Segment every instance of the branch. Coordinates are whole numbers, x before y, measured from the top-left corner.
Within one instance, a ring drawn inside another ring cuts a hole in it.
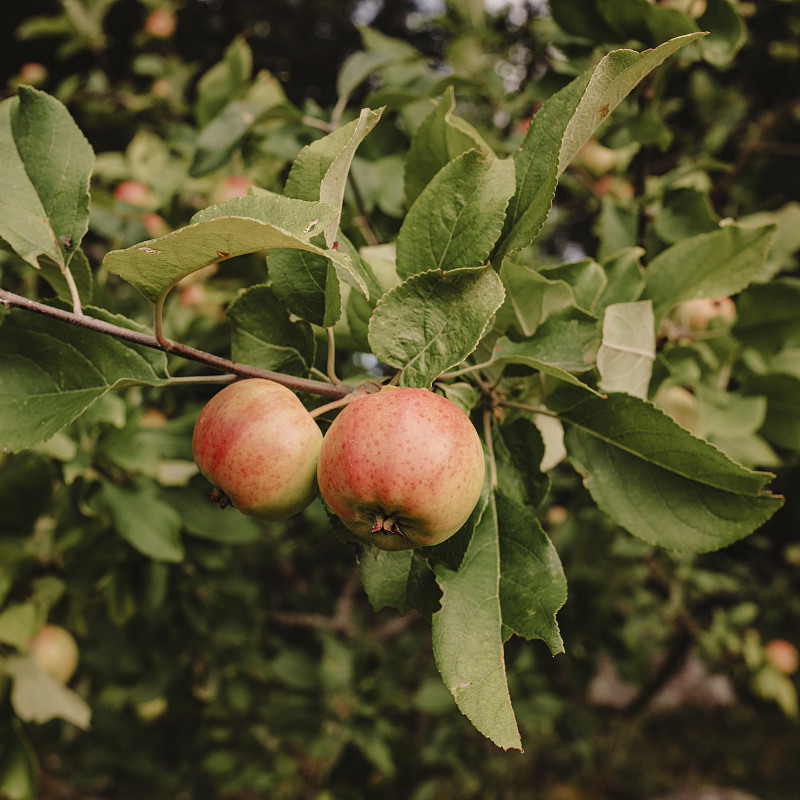
[[[40,303],[4,290],[0,288],[0,303],[6,307],[16,307],[123,340],[179,356],[185,359],[198,362],[224,373],[231,373],[244,377],[261,378],[271,380],[295,391],[301,391],[333,398],[341,398],[353,391],[357,387],[341,384],[336,386],[319,381],[297,377],[262,369],[239,363],[172,341],[168,349],[153,336],[106,322],[84,314],[78,314]]]

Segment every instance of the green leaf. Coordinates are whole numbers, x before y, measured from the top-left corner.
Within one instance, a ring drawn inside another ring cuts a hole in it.
[[[243,37],[237,37],[227,48],[222,59],[199,78],[197,89],[197,100],[195,108],[195,114],[200,125],[205,126],[226,107],[232,98],[238,98],[251,76],[253,60],[251,49]]]
[[[716,231],[684,239],[658,254],[648,265],[644,297],[652,300],[656,319],[661,319],[672,307],[685,300],[704,297],[714,297],[738,293],[756,277],[764,265],[775,230],[774,224],[753,228],[736,225],[728,225]]]
[[[135,382],[156,386],[166,383],[166,356],[160,352],[53,319],[23,311],[10,311],[0,326],[0,448],[16,452],[48,439],[83,413],[88,407],[112,388]],[[105,321],[143,332],[144,328],[131,321],[98,309],[86,308],[85,312]]]
[[[3,176],[3,186],[0,195],[0,236],[24,261],[37,268],[39,255],[49,256],[63,271],[88,229],[89,211],[89,181],[94,163],[94,155],[91,147],[62,103],[43,92],[24,86],[19,89],[19,98],[10,98],[0,103],[0,172]]]
[[[540,431],[528,417],[520,416],[493,428],[492,438],[497,478],[497,485],[501,487],[506,495],[521,504],[537,507],[549,491],[549,477],[539,469],[545,450],[545,445]]]
[[[566,392],[560,397],[552,395],[547,402],[568,425],[565,441],[571,462],[583,477],[584,483],[599,507],[630,532],[652,544],[672,549],[705,552],[721,548],[746,536],[766,521],[782,505],[782,498],[771,495],[764,487],[772,476],[767,473],[755,472],[738,465],[713,446],[695,437],[647,401],[624,394],[611,394],[605,399],[585,395],[576,402]]]
[[[413,276],[385,294],[377,304],[369,326],[369,340],[373,353],[382,361],[402,370],[401,386],[429,386],[438,375],[461,362],[473,351],[482,337],[493,315],[501,305],[504,295],[502,283],[491,267],[451,269],[447,272],[434,270]]]
[[[594,310],[597,315],[610,305],[617,303],[638,301],[645,284],[644,272],[640,264],[640,259],[645,251],[639,247],[630,247],[617,252],[603,263],[607,280],[606,286],[596,304]]]
[[[181,517],[173,507],[158,496],[153,488],[145,485],[138,487],[122,487],[106,482],[102,484],[101,494],[107,510],[113,520],[114,526],[120,536],[142,554],[156,561],[179,562],[183,560],[184,554],[180,539],[182,523]]]
[[[243,292],[228,308],[226,313],[232,324],[231,354],[235,361],[278,372],[301,376],[307,375],[313,363],[316,346],[313,331],[306,322],[292,320],[284,304],[280,302],[274,291],[266,285],[256,285]]]
[[[5,660],[5,669],[12,678],[11,702],[15,712],[24,721],[40,724],[55,718],[61,718],[82,729],[89,729],[91,714],[90,708],[78,694],[58,682],[45,671],[31,655],[14,655]]]
[[[335,269],[328,259],[317,254],[300,251],[282,250],[274,250],[267,255],[267,263],[270,280],[276,294],[289,311],[304,320],[323,327],[330,327],[341,317],[341,296],[339,283]]]
[[[476,529],[459,570],[455,572],[441,565],[436,567],[436,578],[442,590],[441,609],[432,616],[433,649],[438,670],[461,711],[482,734],[504,749],[521,749],[521,741],[508,690],[502,638],[504,632],[501,608],[500,537],[496,507],[492,499]]]
[[[69,271],[72,275],[82,304],[87,304],[91,302],[94,288],[92,271],[87,257],[82,249],[76,249],[69,262]],[[41,277],[45,279],[55,291],[58,298],[65,303],[72,304],[72,295],[63,269],[46,256],[42,256],[39,262]]]
[[[229,545],[245,544],[255,541],[262,536],[262,529],[255,519],[229,508],[223,509],[207,497],[207,502],[199,502],[198,491],[190,486],[162,491],[161,497],[178,512],[186,532],[198,538]]]
[[[496,342],[493,354],[493,361],[500,363],[512,363],[527,366],[591,392],[597,393],[573,374],[585,372],[591,369],[593,365],[585,358],[585,327],[578,319],[564,319],[552,317],[540,327],[531,339],[516,342],[507,337],[502,337]]]
[[[644,77],[679,49],[705,35],[702,31],[676,37],[652,49],[638,53],[632,50],[623,49],[613,51],[604,56],[594,69],[582,97],[563,134],[559,157],[559,175],[563,172],[578,152],[607,117]]]
[[[405,192],[407,203],[412,206],[424,188],[439,170],[454,158],[471,149],[484,153],[491,153],[492,149],[474,128],[462,118],[455,114],[455,95],[452,86],[448,86],[438,103],[422,122],[413,137],[406,158]]]
[[[397,271],[401,278],[433,269],[448,270],[461,267],[479,267],[485,263],[502,229],[507,203],[514,191],[514,166],[511,160],[500,160],[492,155],[471,150],[456,157],[443,167],[424,188],[407,214],[397,238]]]
[[[308,230],[288,230],[276,223],[269,223],[254,219],[225,216],[197,222],[166,235],[128,248],[109,252],[102,263],[107,269],[130,283],[153,302],[184,277],[205,266],[243,254],[278,248],[289,248],[303,250],[328,258],[345,271],[351,272],[350,260],[342,254],[322,249],[309,242],[319,218],[306,216],[304,223]],[[294,215],[288,215],[279,222],[291,224]]]
[[[204,126],[197,137],[195,155],[189,171],[190,176],[195,177],[206,175],[226,163],[235,149],[239,146],[255,123],[269,110],[285,102],[286,98],[278,80],[267,72],[260,72],[244,98],[231,100],[210,120]]]
[[[619,303],[608,306],[605,312],[602,342],[597,355],[597,368],[601,376],[599,387],[608,392],[625,392],[643,399],[647,397],[655,356],[656,343],[655,334],[655,323],[651,301],[640,301],[629,303]]]
[[[383,67],[393,63],[401,63],[409,59],[417,59],[419,56],[416,51],[409,57],[398,58],[394,56],[381,53],[374,53],[363,51],[356,51],[347,57],[342,64],[337,77],[336,88],[339,103],[345,103],[355,89],[372,74]]]
[[[12,720],[12,724],[7,728],[8,733],[0,742],[0,747],[3,753],[3,760],[0,766],[0,795],[8,800],[33,800],[37,787],[39,772],[39,767],[36,752],[25,735],[21,724],[16,720]]]
[[[733,334],[747,345],[754,347],[766,354],[777,353],[786,348],[800,347],[800,279],[791,277],[777,279],[765,284],[756,284],[748,287],[737,300],[737,319],[733,329]]]
[[[719,67],[728,64],[743,45],[747,38],[746,28],[735,3],[730,0],[706,0],[706,5],[703,14],[698,18],[697,22],[701,29],[708,31],[710,35],[699,44],[704,57],[709,63]]]
[[[590,79],[591,74],[587,72],[547,99],[534,115],[520,149],[514,155],[516,182],[516,191],[509,203],[504,232],[494,261],[499,263],[507,256],[523,249],[533,242],[541,229],[552,205],[558,178],[559,153],[564,132],[577,107]]]
[[[11,604],[0,613],[0,641],[19,650],[27,650],[31,638],[37,633],[40,623],[36,607],[32,602]]]
[[[765,396],[767,400],[767,411],[763,425],[760,430],[761,435],[778,448],[800,452],[800,378],[792,375],[774,374],[758,376],[752,380],[752,386],[746,384],[746,388],[755,394]]]
[[[381,112],[363,109],[359,117],[340,127],[334,131],[304,147],[294,161],[285,185],[284,194],[288,197],[312,201],[321,199],[322,185],[331,170],[324,192],[331,197],[339,198],[338,210],[341,209],[340,193],[344,191],[343,181],[346,177],[355,149],[380,118]]]
[[[564,281],[571,287],[576,304],[580,309],[592,314],[596,304],[606,287],[607,281],[605,272],[601,266],[590,257],[579,261],[562,264],[544,269],[542,273],[547,279]]]
[[[337,152],[320,183],[319,192],[319,201],[329,204],[341,215],[347,179],[353,158],[359,145],[380,119],[383,109],[375,111],[368,109],[362,109],[354,127],[351,135],[342,148]],[[338,227],[338,217],[335,225],[327,226],[324,230],[325,239],[329,248],[333,246],[337,237]]]
[[[719,228],[720,219],[716,213],[707,194],[692,188],[681,187],[666,192],[662,202],[662,208],[655,218],[653,227],[655,232],[665,243],[672,244],[691,236],[711,232]]]
[[[359,560],[359,568],[360,576],[371,605],[376,611],[388,606],[399,609],[403,614],[414,609],[430,615],[438,608],[439,592],[433,574],[425,561],[411,550],[390,552],[375,549],[363,553]]]
[[[554,654],[565,652],[555,615],[567,600],[567,583],[559,556],[533,512],[505,495],[500,491],[495,491],[495,502],[499,532],[500,572],[500,599],[505,640],[515,634],[527,639],[542,639]]]
[[[498,317],[496,328],[501,331],[505,331],[514,324],[525,337],[531,337],[551,313],[573,305],[575,300],[571,285],[563,280],[551,279],[527,266],[505,259],[500,269],[500,275],[506,290],[506,298]]]

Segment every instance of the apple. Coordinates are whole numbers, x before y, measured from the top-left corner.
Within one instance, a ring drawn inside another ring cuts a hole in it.
[[[29,652],[36,662],[58,682],[64,685],[69,682],[76,670],[79,659],[78,645],[70,632],[58,625],[45,624],[31,640],[29,644]]]
[[[33,86],[41,86],[47,80],[48,74],[47,68],[42,64],[38,62],[27,62],[20,67],[19,78],[23,83]]]
[[[155,37],[160,38],[168,38],[173,34],[176,28],[176,19],[173,13],[165,9],[159,9],[157,8],[150,13],[145,21],[144,27],[146,32]]]
[[[774,639],[765,644],[765,656],[768,662],[777,670],[785,675],[791,675],[797,671],[800,666],[800,654],[795,646],[791,643],[782,639]]]
[[[137,207],[146,208],[152,205],[155,198],[153,191],[146,185],[139,181],[133,180],[123,180],[116,188],[114,192],[114,197],[118,200],[128,205]]]
[[[481,441],[469,418],[449,400],[426,389],[388,388],[356,398],[340,412],[325,435],[319,459],[318,480],[321,495],[328,507],[350,531],[383,550],[400,550],[439,544],[455,533],[466,521],[479,499],[484,481],[485,464]]]
[[[192,442],[194,459],[199,471],[224,494],[237,509],[245,514],[269,520],[283,519],[298,513],[317,496],[316,469],[322,438],[320,429],[295,394],[286,387],[268,380],[254,378],[237,381],[218,392],[202,410],[195,425]]]
[[[712,319],[720,319],[726,321],[734,320],[736,313],[735,302],[728,296],[708,298],[697,298],[681,303],[678,308],[678,316],[680,323],[692,330],[707,330]]]

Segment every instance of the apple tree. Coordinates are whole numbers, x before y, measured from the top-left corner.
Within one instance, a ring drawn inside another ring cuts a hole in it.
[[[299,110],[270,75],[249,73],[249,47],[239,39],[198,82],[193,127],[163,135],[141,130],[125,154],[96,153],[63,101],[25,84],[0,104],[0,235],[8,264],[0,291],[0,494],[14,514],[0,524],[26,531],[24,542],[4,541],[0,581],[3,690],[17,720],[36,723],[57,717],[87,728],[96,697],[56,680],[36,661],[31,643],[59,603],[71,603],[85,633],[99,612],[76,593],[106,596],[107,612],[122,625],[138,602],[160,614],[195,543],[202,543],[201,561],[224,564],[223,550],[301,536],[316,525],[332,550],[351,559],[375,613],[387,608],[428,619],[433,657],[444,686],[473,727],[502,750],[524,748],[504,656],[511,640],[538,640],[555,657],[569,648],[558,622],[569,596],[565,571],[544,512],[554,509],[562,470],[579,477],[594,514],[648,549],[703,554],[729,547],[761,528],[784,502],[769,486],[786,450],[798,452],[797,277],[779,276],[792,249],[790,210],[719,218],[691,163],[635,189],[624,172],[643,147],[668,135],[654,97],[664,75],[732,58],[739,43],[719,22],[644,3],[638,18],[603,18],[600,28],[566,2],[553,2],[553,19],[565,36],[641,42],[642,47],[612,46],[551,86],[527,86],[502,109],[496,127],[470,116],[476,94],[494,92],[465,73],[437,71],[408,43],[362,28],[362,48],[343,61],[334,109]],[[428,442],[434,433],[392,408],[365,433],[379,463],[391,426],[405,425],[388,448],[407,457],[377,470],[387,495],[411,477],[425,482],[426,502],[455,524],[431,546],[424,536],[401,549],[379,545],[397,526],[393,518],[362,532],[325,490],[352,466],[339,443],[368,423],[352,412],[374,398],[399,397],[408,388],[440,401],[469,425],[454,429],[455,454],[431,470],[433,448],[402,449],[405,438]],[[199,447],[214,436],[218,450],[239,426],[265,428],[241,474],[267,476],[274,446],[292,440],[283,472],[303,469],[303,484],[277,515],[258,499],[236,500],[236,475]],[[557,201],[589,187],[599,202],[594,252],[555,252],[556,232],[570,206]],[[3,791],[25,798],[35,766],[20,723],[8,732]],[[270,380],[273,390],[209,417],[192,454],[192,435],[201,406],[244,384],[242,378]],[[481,475],[472,492],[439,477],[460,474],[473,438]],[[206,475],[252,517],[211,503]],[[217,178],[242,157],[253,167],[240,186]],[[314,498],[320,438],[326,472],[322,501]],[[363,740],[358,745],[379,768],[387,759]],[[139,707],[161,697],[154,678]],[[100,562],[129,563],[127,578]],[[295,422],[314,434],[293,440]]]

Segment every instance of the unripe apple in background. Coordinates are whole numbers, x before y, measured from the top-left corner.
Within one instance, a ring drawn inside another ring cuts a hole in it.
[[[782,639],[774,639],[765,644],[765,656],[768,662],[777,670],[785,675],[791,675],[795,673],[800,665],[800,654],[795,646],[791,643]]]
[[[285,386],[263,379],[246,379],[234,383],[219,391],[201,411],[194,429],[193,452],[196,465],[202,474],[228,497],[233,505],[242,513],[270,520],[282,519],[297,514],[317,496],[316,469],[322,438],[320,429],[295,394]]]
[[[485,464],[481,441],[469,418],[449,400],[426,389],[392,388],[359,397],[342,410],[325,434],[319,460],[318,479],[321,494],[332,513],[338,516],[348,529],[368,542],[384,550],[400,550],[439,544],[456,532],[466,521],[479,499],[484,481]]]
[[[79,659],[79,651],[78,646],[72,634],[59,625],[47,624],[31,639],[29,646],[29,652],[36,662],[58,682],[62,684],[67,684],[75,672]]]
[[[678,308],[678,323],[692,330],[703,330],[707,329],[712,319],[721,319],[727,321],[733,320],[736,315],[736,309],[734,301],[728,295],[710,298],[696,298],[680,304]]]

